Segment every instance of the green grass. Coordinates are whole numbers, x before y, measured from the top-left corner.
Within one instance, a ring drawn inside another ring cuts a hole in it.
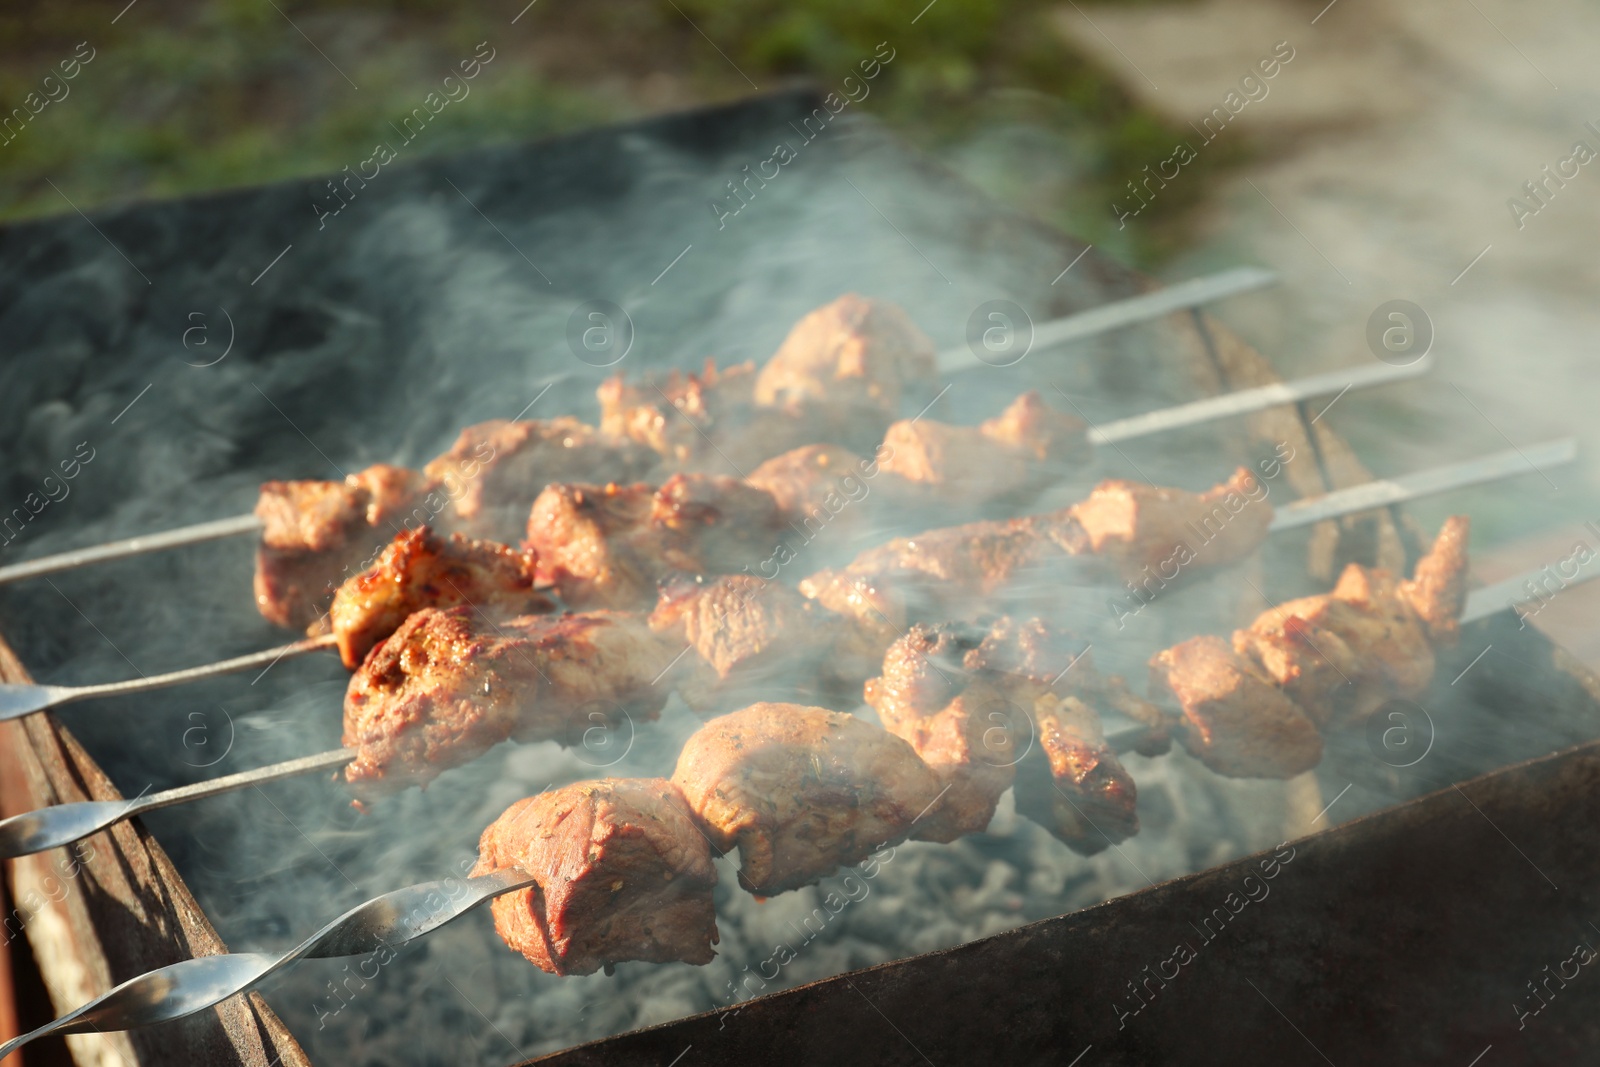
[[[487,142],[530,139],[659,109],[646,74],[678,87],[684,102],[724,100],[749,92],[745,76],[766,87],[800,75],[834,88],[885,40],[896,52],[863,107],[994,194],[1141,265],[1152,265],[1182,239],[1184,219],[1226,156],[1206,155],[1141,220],[1142,226],[1118,232],[1109,205],[1128,178],[1169,152],[1180,135],[1137,106],[1104,71],[1071,50],[1047,22],[1050,6],[1037,0],[938,0],[911,26],[905,5],[839,0],[677,0],[611,0],[588,9],[539,4],[512,28],[516,2],[467,4],[440,0],[326,0],[316,3],[260,0],[142,0],[111,25],[126,0],[59,5],[21,0],[0,13],[0,105],[15,106],[84,38],[98,51],[62,100],[47,107],[14,142],[0,146],[0,217],[14,218],[65,211],[62,192],[82,208],[137,197],[160,197],[334,171],[359,158],[481,41],[490,39],[499,54],[416,150],[433,155]],[[337,71],[294,27],[339,63]]]

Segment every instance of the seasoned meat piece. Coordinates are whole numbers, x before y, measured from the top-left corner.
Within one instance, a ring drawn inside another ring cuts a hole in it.
[[[815,688],[819,672],[833,645],[828,613],[789,588],[751,575],[733,575],[710,581],[684,579],[667,585],[649,621],[652,631],[694,650],[682,660],[676,683],[677,690],[689,706],[704,715],[751,704],[759,693],[777,690],[798,694]]]
[[[527,545],[539,555],[541,580],[552,582],[568,606],[641,607],[653,601],[658,581],[676,572],[696,574],[732,572],[768,558],[780,534],[788,529],[785,517],[770,494],[728,477],[696,474],[674,476],[658,489],[645,485],[551,485],[536,500],[528,520]]]
[[[453,522],[470,535],[511,542],[518,534],[528,506],[546,485],[557,482],[606,480],[631,481],[653,464],[655,457],[634,443],[610,437],[573,418],[561,417],[548,420],[518,421],[494,420],[465,428],[450,449],[426,465],[425,474],[440,484],[449,501]]]
[[[665,702],[671,684],[663,678],[676,652],[651,633],[642,616],[606,612],[520,617],[496,624],[463,605],[445,610],[426,608],[411,614],[395,633],[375,647],[352,678],[345,699],[343,744],[358,749],[358,757],[345,771],[350,783],[371,786],[423,784],[444,770],[472,761],[502,740],[577,742],[593,727],[617,728],[627,719],[654,719]]]
[[[761,703],[704,724],[684,745],[673,777],[714,846],[725,853],[738,845],[741,855],[740,884],[757,895],[769,895],[813,883],[843,865],[854,864],[884,845],[902,841],[940,793],[935,776],[903,740],[851,715],[792,704]]]
[[[840,678],[864,678],[874,673],[891,644],[905,631],[906,613],[903,601],[884,585],[871,577],[858,577],[841,570],[825,570],[804,579],[797,586],[802,594],[833,614],[830,624],[834,630],[835,658],[832,662],[832,672]]]
[[[1125,580],[1135,580],[1147,569],[1226,566],[1250,555],[1265,541],[1274,513],[1266,498],[1267,487],[1243,466],[1228,480],[1200,494],[1123,480],[1102,481],[1087,498],[1066,510],[1081,528],[1086,547]]]
[[[837,445],[827,444],[811,444],[785,452],[766,461],[749,474],[747,484],[771,494],[780,509],[787,515],[798,517],[809,515],[832,497],[847,500],[865,495],[859,486],[870,484],[872,492],[877,490],[876,477],[882,472],[879,464]]]
[[[1136,785],[1107,743],[1096,711],[1078,697],[1046,694],[1036,700],[1032,708],[1037,731],[1036,744],[1017,769],[1016,802],[1018,812],[1040,824],[1075,852],[1091,856],[1138,833]]]
[[[1040,530],[1049,517],[1038,516],[1007,520],[987,521],[927,531],[912,537],[900,537],[862,553],[843,569],[821,571],[799,584],[802,592],[819,599],[835,612],[861,616],[867,625],[874,626],[874,619],[888,617],[898,633],[898,615],[912,622],[974,616],[992,607],[1005,586],[1027,568],[1043,568],[1065,559],[1068,554]],[[841,590],[872,589],[874,599],[849,598]],[[893,613],[882,605],[885,601],[897,605]]]
[[[718,454],[716,444],[746,431],[754,414],[753,393],[756,373],[754,364],[749,362],[719,369],[709,357],[700,373],[685,374],[673,369],[661,380],[646,379],[640,384],[629,383],[619,374],[607,379],[598,389],[602,433],[646,447],[670,470],[712,469],[724,474],[730,473],[729,459]],[[766,455],[784,451],[781,446]],[[734,458],[743,465],[743,456]]]
[[[888,731],[905,740],[935,774],[941,787],[940,801],[917,823],[914,838],[946,843],[966,834],[983,831],[992,820],[999,798],[1014,782],[1019,740],[1030,736],[1026,710],[1010,700],[995,679],[964,667],[965,657],[979,646],[982,629],[960,623],[914,627],[885,653],[882,676],[869,680],[864,687],[864,701],[874,708]]]
[[[882,470],[923,487],[929,498],[952,503],[967,503],[975,498],[986,505],[1017,505],[1061,479],[1067,470],[1086,461],[1090,453],[1083,421],[1047,407],[1036,392],[1024,393],[999,416],[974,427],[956,426],[921,418],[896,422],[885,433]]]
[[[1400,584],[1399,595],[1427,627],[1430,639],[1437,648],[1454,646],[1459,634],[1459,617],[1465,605],[1468,539],[1470,532],[1470,519],[1465,516],[1452,516],[1446,520],[1431,549],[1416,565],[1413,578]]]
[[[1466,519],[1449,519],[1431,551],[1417,565],[1417,578],[1402,583],[1385,571],[1349,564],[1332,593],[1293,600],[1264,612],[1249,628],[1234,633],[1233,646],[1242,655],[1252,658],[1320,727],[1333,722],[1359,722],[1392,699],[1415,697],[1427,688],[1436,667],[1432,642],[1453,643],[1464,594]],[[1419,603],[1433,616],[1431,625],[1416,610]]]
[[[712,893],[717,880],[707,841],[696,826],[679,789],[664,779],[608,779],[574,784],[516,802],[482,833],[474,876],[516,866],[537,877],[539,886],[499,896],[491,904],[496,930],[506,944],[541,969],[557,975],[584,975],[623,961],[710,963],[718,939]]]
[[[302,630],[322,616],[338,582],[364,566],[369,556],[394,532],[426,485],[421,475],[403,468],[380,464],[348,476],[343,482],[315,481],[270,481],[263,484],[255,511],[263,524],[254,580],[256,603],[263,617],[278,625]]]
[[[1223,638],[1209,635],[1190,639],[1157,654],[1151,659],[1151,692],[1158,700],[1168,699],[1182,712],[1185,728],[1179,735],[1186,749],[1217,773],[1237,777],[1289,778],[1317,766],[1322,756],[1322,740],[1312,719],[1267,676],[1256,663],[1236,653]]]
[[[604,485],[559,483],[547,486],[534,502],[528,521],[525,544],[538,558],[538,580],[553,585],[566,604],[626,607],[646,601],[653,593],[661,563],[641,556],[630,536],[648,522],[655,488],[646,484]]]
[[[354,669],[376,643],[391,634],[412,612],[424,607],[444,608],[464,604],[498,616],[538,613],[553,610],[554,604],[533,590],[534,557],[494,542],[467,539],[458,533],[444,539],[425,526],[401,532],[383,551],[375,564],[362,573],[345,581],[335,594],[329,617],[345,667]]]
[[[802,317],[757,377],[754,396],[756,404],[821,421],[829,431],[816,436],[861,451],[872,447],[898,413],[903,393],[925,388],[936,376],[934,344],[895,305],[848,294]]]

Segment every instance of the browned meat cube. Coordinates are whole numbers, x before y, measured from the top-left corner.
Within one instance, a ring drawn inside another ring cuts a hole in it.
[[[518,536],[529,505],[548,484],[569,481],[630,481],[652,466],[656,458],[632,442],[612,438],[571,417],[560,417],[548,420],[518,421],[494,420],[465,428],[450,449],[426,465],[425,472],[448,498],[452,524],[475,536],[511,542]]]
[[[1237,654],[1222,638],[1209,635],[1190,639],[1159,653],[1151,659],[1151,693],[1159,699],[1167,698],[1183,713],[1185,729],[1179,734],[1186,750],[1219,774],[1237,777],[1289,778],[1317,766],[1322,756],[1322,740],[1312,719],[1251,661]]]
[[[834,501],[854,501],[879,490],[880,465],[838,445],[826,444],[811,444],[776,455],[751,471],[747,480],[748,484],[771,494],[783,513],[799,520]],[[842,503],[835,503],[834,511],[848,510]]]
[[[1085,856],[1095,854],[1138,833],[1136,785],[1106,741],[1097,712],[1078,697],[1047,694],[1034,701],[1035,744],[1017,769],[1016,802],[1018,812],[1043,826],[1073,850]]]
[[[927,387],[936,377],[935,346],[897,306],[849,293],[801,318],[757,378],[754,394],[756,404],[823,421],[830,432],[813,436],[859,450],[870,449],[899,411],[902,395]]]
[[[1266,500],[1266,485],[1241,466],[1229,480],[1201,493],[1114,479],[1100,483],[1087,498],[1066,510],[1081,528],[1087,551],[1097,556],[1125,580],[1135,580],[1150,569],[1169,581],[1182,569],[1225,566],[1251,555],[1265,540],[1275,511]]]
[[[858,862],[880,847],[903,840],[938,797],[939,786],[932,772],[903,740],[851,715],[792,704],[762,703],[710,721],[687,739],[673,777],[714,846],[725,853],[737,845],[741,854],[740,883],[754,894],[769,895],[813,883],[841,866]]]
[[[835,660],[832,664],[832,673],[841,678],[864,678],[875,672],[888,648],[906,629],[906,610],[902,598],[885,583],[868,576],[855,576],[844,570],[825,570],[801,580],[798,587],[802,594],[833,614]]]
[[[550,611],[555,605],[533,589],[534,557],[494,542],[467,539],[457,533],[445,539],[424,526],[400,533],[384,550],[374,565],[340,585],[329,614],[343,664],[354,670],[374,645],[388,636],[413,612],[424,607],[446,608],[464,604],[498,617]]]
[[[896,422],[885,433],[882,470],[922,487],[930,498],[953,503],[966,503],[975,498],[985,505],[1014,505],[1024,502],[1063,477],[1067,470],[1086,461],[1090,453],[1082,420],[1049,408],[1035,391],[1021,395],[999,416],[974,427],[956,426],[921,418]]]
[[[695,824],[677,787],[664,779],[609,779],[578,783],[516,802],[482,833],[474,876],[514,866],[538,878],[538,887],[502,895],[490,903],[497,931],[506,944],[543,970],[558,975],[585,975],[624,961],[710,963],[718,938],[712,894],[717,879],[707,841]]]
[[[720,369],[708,357],[701,372],[685,374],[674,369],[659,379],[646,378],[640,385],[626,382],[620,374],[606,380],[598,390],[602,432],[647,447],[666,469],[682,471],[710,470],[727,476],[804,441],[804,428],[796,420],[766,419],[764,429],[770,440],[759,442],[760,432],[751,425],[758,414],[752,398],[756,374],[753,362]],[[760,454],[749,452],[745,445],[755,443]],[[758,440],[749,441],[753,432]]]
[[[535,500],[528,519],[525,544],[538,556],[538,580],[552,585],[568,605],[597,605],[623,607],[645,602],[654,592],[660,562],[641,557],[627,536],[648,521],[655,487],[640,483],[629,485],[558,484],[548,485]]]
[[[645,485],[550,485],[535,502],[528,520],[527,545],[540,556],[539,579],[552,583],[569,606],[641,607],[654,601],[658,581],[675,573],[725,573],[751,566],[770,555],[788,524],[771,495],[730,477],[676,474],[658,489]]]
[[[985,521],[927,531],[911,537],[900,537],[863,552],[844,568],[821,571],[800,582],[801,591],[841,614],[858,616],[868,628],[877,628],[882,620],[888,620],[887,632],[902,633],[900,620],[932,622],[975,615],[992,609],[1007,587],[1026,569],[1043,568],[1068,558],[1062,548],[1039,531],[1046,517],[1028,517],[1010,520]],[[884,602],[896,605],[891,611]]]
[[[1448,521],[1431,551],[1416,565],[1417,578],[1402,583],[1387,572],[1350,564],[1331,593],[1293,600],[1262,613],[1249,628],[1233,634],[1234,648],[1260,665],[1271,679],[1319,725],[1357,723],[1393,699],[1415,697],[1426,689],[1436,668],[1432,642],[1453,643],[1464,595],[1466,519],[1458,517]],[[1431,621],[1419,614],[1418,605],[1431,614]]]
[[[1429,552],[1415,566],[1413,578],[1400,584],[1399,595],[1417,615],[1429,631],[1429,638],[1436,647],[1454,646],[1459,634],[1459,617],[1464,607],[1466,598],[1467,548],[1470,526],[1469,517],[1457,515],[1447,519]]]
[[[711,581],[683,580],[666,585],[649,624],[654,631],[691,649],[677,672],[676,689],[689,706],[703,715],[751,704],[763,692],[813,693],[834,639],[829,614],[789,588],[751,575],[732,575]]]
[[[364,566],[370,555],[397,530],[425,486],[423,476],[403,468],[380,464],[348,476],[343,482],[317,481],[270,481],[263,484],[255,511],[263,524],[254,580],[256,603],[263,617],[278,625],[304,630],[324,613],[338,583]]]
[[[349,783],[377,787],[423,784],[444,770],[470,762],[498,743],[510,739],[577,744],[591,727],[620,728],[626,719],[654,719],[664,704],[671,684],[664,677],[676,652],[652,634],[641,616],[608,612],[520,617],[496,624],[464,606],[443,610],[425,608],[412,614],[391,636],[376,646],[353,676],[345,698],[343,743],[359,752],[345,773]]]
[[[864,696],[889,732],[905,740],[935,774],[941,787],[941,800],[917,823],[914,838],[946,843],[966,834],[982,832],[992,820],[999,798],[1014,782],[1019,740],[1030,736],[1026,710],[1010,699],[997,679],[965,665],[984,635],[981,628],[953,623],[935,627],[918,625],[891,646],[884,658],[882,675],[865,683]]]

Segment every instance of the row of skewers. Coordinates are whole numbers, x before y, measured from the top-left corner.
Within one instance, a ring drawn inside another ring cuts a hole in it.
[[[905,837],[944,842],[985,829],[1001,795],[1015,785],[1019,809],[1075,849],[1090,854],[1137,832],[1136,789],[1117,752],[1164,753],[1174,739],[1219,774],[1286,778],[1317,765],[1323,731],[1358,722],[1387,699],[1417,694],[1433,675],[1434,650],[1452,643],[1464,599],[1466,519],[1451,519],[1409,580],[1352,565],[1330,593],[1277,607],[1228,639],[1197,637],[1152,656],[1150,700],[1100,672],[1047,620],[1010,615],[1014,591],[1078,567],[1131,582],[1185,545],[1189,577],[1248,558],[1294,508],[1309,521],[1339,513],[1325,503],[1273,511],[1259,475],[1245,468],[1203,494],[1113,479],[1064,510],[925,530],[847,555],[876,533],[909,530],[950,506],[1011,515],[1087,456],[1093,431],[1029,393],[979,428],[897,417],[903,397],[928,394],[934,372],[933,347],[896,308],[848,296],[806,317],[768,364],[705,371],[643,386],[608,380],[598,429],[567,418],[474,426],[420,472],[378,465],[340,482],[268,482],[261,491],[255,597],[263,616],[317,636],[299,648],[335,646],[353,674],[345,699],[345,750],[297,761],[300,770],[341,764],[362,797],[426,780],[509,739],[575,743],[596,721],[655,717],[672,690],[710,720],[685,743],[672,778],[584,782],[516,803],[483,834],[478,876],[516,869],[493,909],[505,942],[553,974],[582,974],[626,960],[708,962],[716,939],[711,854],[740,849],[742,885],[763,895],[800,887]],[[840,559],[792,584],[777,578],[796,555],[784,538],[816,526]],[[12,855],[65,842],[36,816],[0,823],[0,844]],[[761,460],[742,478],[716,473],[731,453]],[[1108,742],[1101,714],[1132,720],[1136,729]],[[852,706],[865,699],[883,726],[821,705]],[[1351,511],[1400,498],[1367,492],[1342,504]],[[59,702],[11,694],[12,715]],[[788,695],[816,704],[762,701],[780,676]]]

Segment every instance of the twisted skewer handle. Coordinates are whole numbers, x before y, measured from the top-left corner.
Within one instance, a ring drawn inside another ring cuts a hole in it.
[[[43,1036],[126,1030],[182,1018],[213,1006],[234,995],[248,991],[298,959],[361,955],[383,948],[394,949],[431,932],[498,895],[536,885],[535,878],[518,868],[507,868],[477,877],[422,883],[378,896],[342,914],[285,954],[232,953],[185,960],[132,978],[57,1020],[0,1045],[0,1061],[25,1044]]]

